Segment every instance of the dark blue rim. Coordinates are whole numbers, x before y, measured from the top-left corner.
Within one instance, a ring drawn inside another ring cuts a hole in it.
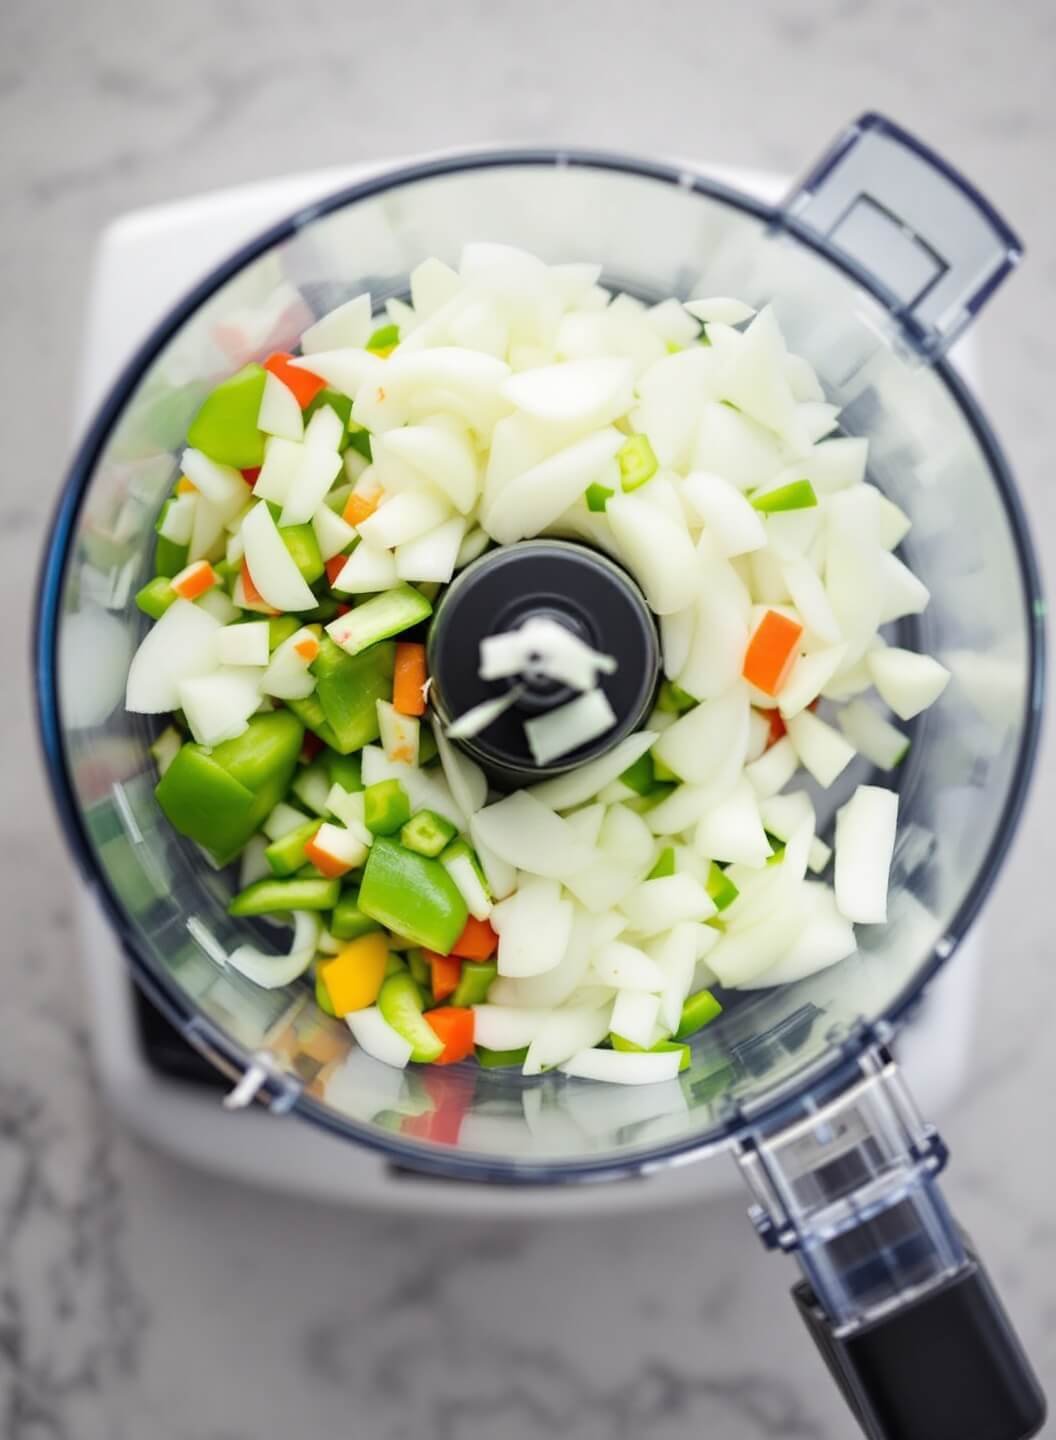
[[[770,224],[780,225],[782,211],[686,168],[592,150],[525,149],[467,153],[388,171],[304,207],[261,233],[203,279],[157,325],[121,371],[74,455],[58,505],[38,581],[33,653],[38,721],[49,780],[65,838],[86,880],[98,894],[142,988],[170,1021],[213,1060],[240,1074],[250,1062],[247,1053],[189,1009],[177,987],[138,950],[135,935],[94,854],[73,795],[62,742],[56,679],[56,651],[63,573],[86,487],[107,439],[144,372],[194,312],[242,268],[317,219],[388,190],[438,176],[514,166],[597,169],[672,184],[720,201]],[[553,1184],[622,1178],[710,1152],[748,1130],[778,1124],[797,1109],[802,1090],[827,1087],[852,1065],[872,1036],[863,1032],[751,1117],[735,1117],[706,1133],[616,1161],[590,1160],[530,1166],[399,1143],[338,1117],[303,1093],[293,1108],[329,1132],[358,1141],[395,1163],[439,1177],[481,1181]],[[1022,506],[998,442],[966,386],[944,360],[932,366],[946,384],[993,470],[1021,567],[1026,601],[1031,683],[1016,769],[988,855],[947,931],[955,945],[976,918],[1002,865],[1025,802],[1038,747],[1044,680],[1044,637],[1040,577]],[[952,953],[933,954],[879,1022],[896,1027]],[[887,309],[887,298],[865,273],[807,236],[795,237],[861,285]]]

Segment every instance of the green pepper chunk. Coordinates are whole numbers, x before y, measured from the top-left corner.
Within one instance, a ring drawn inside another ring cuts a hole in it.
[[[325,568],[313,526],[309,523],[279,527],[279,533],[287,550],[305,581],[311,585],[323,575]]]
[[[444,817],[431,810],[418,811],[402,828],[400,838],[406,848],[433,859],[442,852],[457,833],[457,827]]]
[[[348,655],[355,656],[382,641],[403,632],[429,617],[432,612],[432,603],[420,591],[409,584],[404,583],[391,590],[375,595],[342,617],[336,641]]]
[[[376,921],[362,912],[359,905],[359,891],[355,888],[347,888],[342,891],[339,899],[335,905],[329,928],[330,932],[337,940],[353,940],[381,928]]]
[[[171,578],[179,573],[188,562],[189,545],[180,545],[164,536],[158,535],[154,550],[154,569],[158,577]]]
[[[241,892],[229,903],[228,910],[232,916],[247,916],[307,910],[323,911],[332,909],[337,902],[340,886],[339,880],[322,877],[297,877],[285,879],[264,879],[256,881]]]
[[[372,455],[371,432],[350,420],[348,424],[349,439],[348,445],[369,462],[372,462]]]
[[[647,751],[639,757],[632,765],[619,776],[620,782],[639,795],[648,795],[655,786],[655,773],[653,756]]]
[[[691,1051],[689,1046],[669,1039],[662,1040],[647,1049],[614,1033],[609,1036],[614,1050],[627,1053],[663,1053],[680,1052],[679,1073],[688,1069],[691,1061]]]
[[[484,1003],[491,985],[497,976],[497,963],[493,961],[481,962],[465,960],[462,965],[460,980],[450,1000],[451,1005],[457,1007],[469,1007],[476,1004]]]
[[[319,828],[320,822],[316,817],[298,826],[270,844],[265,851],[265,857],[274,874],[280,877],[294,875],[307,864],[306,847]]]
[[[176,600],[177,596],[170,583],[170,578],[159,574],[139,590],[135,597],[135,603],[139,609],[153,619],[158,620]]]
[[[658,461],[647,435],[637,434],[630,437],[617,453],[616,458],[620,471],[623,492],[633,492],[649,481],[658,470]]]
[[[499,1051],[478,1044],[475,1051],[477,1060],[482,1068],[504,1068],[519,1067],[523,1064],[528,1052],[528,1046],[519,1049]]]
[[[216,386],[203,402],[187,432],[187,444],[203,453],[216,462],[240,469],[259,467],[263,464],[265,436],[256,425],[267,374],[262,366],[253,362]]]
[[[391,323],[382,326],[375,330],[368,340],[365,348],[369,351],[380,352],[387,351],[393,348],[399,343],[400,333],[398,325]]]
[[[284,702],[287,708],[306,728],[310,730],[329,747],[335,750],[339,750],[339,742],[337,736],[327,722],[317,695],[314,693],[301,699],[288,699]]]
[[[444,1044],[423,1015],[423,996],[409,972],[392,974],[383,982],[377,1001],[379,1011],[388,1024],[412,1046],[411,1059],[422,1064],[436,1060],[443,1052]]]
[[[437,759],[439,752],[437,743],[431,727],[427,725],[423,725],[420,730],[419,741],[419,752],[418,761],[419,767],[424,768]]]
[[[269,631],[269,651],[273,651],[288,638],[302,628],[302,622],[296,617],[289,615],[270,616],[267,620]]]
[[[410,974],[415,981],[424,992],[429,990],[431,986],[431,969],[423,953],[419,948],[407,952],[407,961]]]
[[[468,911],[465,901],[454,882],[439,861],[415,854],[390,839],[379,836],[371,847],[361,883],[359,902],[362,910],[397,934],[439,954],[449,954],[465,927]]]
[[[359,754],[343,755],[335,751],[328,751],[325,755],[325,764],[331,786],[337,784],[349,794],[363,790],[361,770],[361,758]]]
[[[378,644],[354,656],[347,654],[324,634],[318,655],[311,668],[318,682],[313,696],[334,739],[324,734],[311,721],[305,720],[332,748],[344,754],[360,749],[377,738],[380,734],[376,701],[391,698],[396,646],[390,643]]]
[[[675,851],[672,846],[667,846],[662,851],[656,862],[646,878],[653,879],[670,877],[676,873],[676,860]]]
[[[585,496],[588,510],[595,513],[604,512],[608,502],[614,494],[614,490],[599,483],[595,482],[588,486]]]
[[[410,820],[410,802],[402,784],[397,779],[388,779],[369,786],[364,790],[364,823],[372,834],[386,836],[395,834]]]
[[[681,714],[695,707],[698,702],[690,695],[670,680],[664,680],[661,685],[657,698],[657,709],[667,713]]]
[[[675,1040],[685,1040],[707,1025],[721,1013],[723,1008],[719,1001],[706,989],[688,997],[683,1006],[679,1024],[675,1036]]]
[[[328,1016],[336,1018],[336,1012],[321,974],[317,972],[315,978],[315,997],[317,1005]]]
[[[816,507],[818,503],[816,494],[809,480],[800,479],[751,498],[751,504],[762,513],[778,513]]]
[[[705,888],[708,894],[720,912],[729,906],[738,896],[740,892],[734,882],[730,880],[723,868],[713,861],[711,865]]]

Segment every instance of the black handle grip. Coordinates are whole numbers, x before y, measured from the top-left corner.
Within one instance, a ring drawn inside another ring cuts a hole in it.
[[[1035,1375],[984,1267],[966,1245],[966,1264],[953,1278],[886,1316],[843,1337],[837,1336],[809,1285],[803,1281],[791,1291],[800,1314],[868,1440],[1024,1440],[1039,1433],[1046,1417],[1046,1402]]]

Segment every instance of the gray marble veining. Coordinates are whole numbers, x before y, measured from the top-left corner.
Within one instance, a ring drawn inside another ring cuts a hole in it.
[[[6,987],[0,1018],[0,1435],[9,1440],[260,1440],[298,1432],[392,1440],[528,1440],[557,1434],[576,1440],[849,1436],[852,1430],[781,1293],[790,1273],[758,1250],[736,1203],[691,1214],[487,1227],[386,1221],[261,1193],[198,1175],[129,1141],[109,1118],[93,1084],[72,943],[68,868],[36,765],[28,685],[0,705],[0,893],[4,898]],[[1047,0],[996,8],[986,0],[760,0],[755,3],[471,3],[249,5],[246,0],[7,1],[0,12],[0,393],[6,398],[0,496],[0,602],[10,645],[28,626],[33,570],[66,453],[67,409],[94,231],[122,210],[257,176],[474,141],[563,140],[795,170],[852,114],[868,106],[889,110],[961,163],[1028,236],[1029,261],[982,321],[987,406],[1012,456],[1047,566],[1056,556],[1050,422],[1056,367],[1056,208],[1052,196],[1056,11]],[[992,954],[972,1083],[945,1129],[956,1154],[949,1193],[983,1247],[1045,1380],[1056,1386],[1056,1262],[1050,1105],[1056,1071],[1050,882],[1055,763],[1047,754],[1015,854],[990,909]]]

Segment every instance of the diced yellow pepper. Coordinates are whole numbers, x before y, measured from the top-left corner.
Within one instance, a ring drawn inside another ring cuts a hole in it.
[[[319,965],[319,972],[336,1015],[340,1017],[373,1005],[381,988],[388,959],[388,938],[383,932],[375,931],[345,944],[335,958]]]
[[[197,493],[197,488],[187,476],[181,475],[177,483],[176,490],[177,494]]]

